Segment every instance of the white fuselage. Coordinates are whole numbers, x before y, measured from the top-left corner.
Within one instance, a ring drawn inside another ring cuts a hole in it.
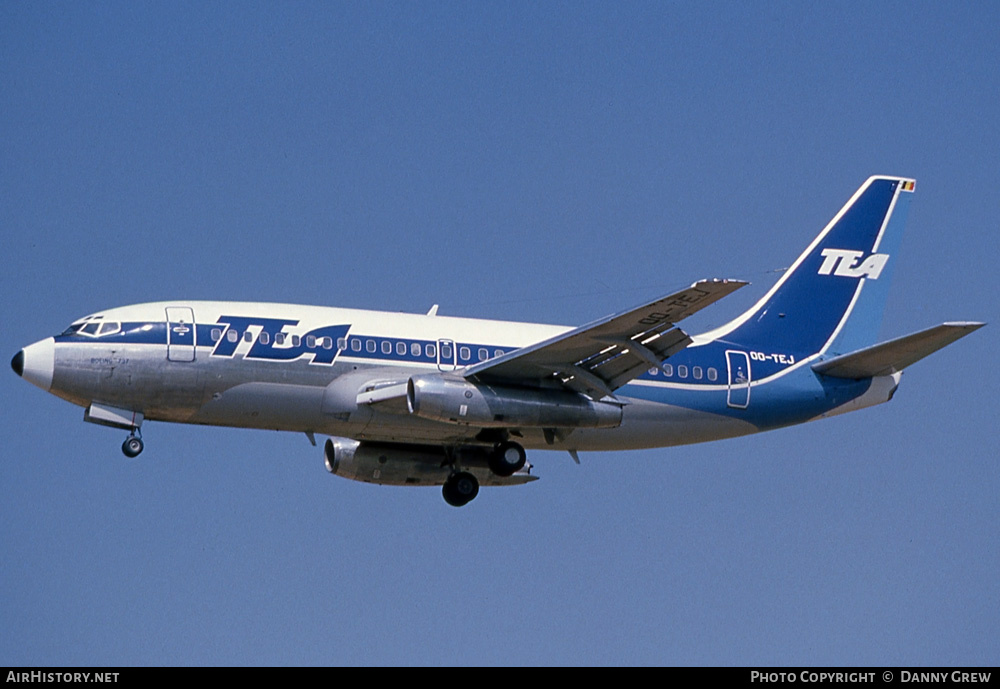
[[[108,309],[76,322],[104,324],[25,347],[25,378],[75,404],[89,408],[92,404],[141,413],[144,419],[326,434],[370,441],[446,444],[475,442],[479,428],[416,418],[403,407],[358,404],[358,395],[367,388],[401,382],[415,373],[460,371],[464,367],[568,331],[562,326],[295,305],[222,302],[162,302]],[[759,430],[753,423],[728,415],[643,398],[646,391],[667,392],[670,383],[648,380],[622,389],[623,419],[618,428],[568,429],[554,436],[539,429],[519,429],[519,441],[527,448],[588,450],[664,446],[735,436]],[[726,382],[704,383],[704,391],[724,400]]]

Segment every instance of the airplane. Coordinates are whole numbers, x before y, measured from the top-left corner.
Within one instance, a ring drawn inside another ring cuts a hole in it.
[[[439,316],[436,305],[424,315],[299,305],[200,301],[169,301],[112,308],[78,319],[60,334],[24,347],[12,358],[12,369],[30,383],[83,408],[84,420],[130,432],[121,449],[130,458],[143,451],[141,428],[146,420],[301,432],[316,446],[315,434],[327,435],[323,452],[328,472],[353,480],[390,485],[440,485],[447,504],[461,507],[477,497],[480,486],[520,485],[535,480],[525,450],[561,450],[579,462],[579,452],[666,447],[736,437],[828,417],[890,401],[906,367],[986,324],[978,322],[950,322],[876,344],[893,267],[915,181],[904,177],[869,177],[761,300],[731,322],[699,335],[688,335],[677,323],[748,284],[741,280],[704,279],[672,294],[576,328]]]

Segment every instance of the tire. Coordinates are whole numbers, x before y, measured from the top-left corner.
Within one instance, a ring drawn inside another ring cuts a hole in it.
[[[451,476],[443,486],[442,493],[445,500],[449,505],[457,507],[463,506],[469,503],[478,495],[479,489],[479,484],[475,476],[467,472],[459,472]]]
[[[503,442],[498,444],[490,455],[488,461],[491,471],[498,476],[505,477],[512,475],[524,467],[526,460],[526,453],[522,446],[517,443],[511,442]]]
[[[122,451],[125,456],[132,458],[136,457],[143,451],[144,445],[142,440],[135,436],[131,436],[125,440],[122,446]]]

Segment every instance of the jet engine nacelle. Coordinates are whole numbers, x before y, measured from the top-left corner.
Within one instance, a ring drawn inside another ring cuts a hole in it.
[[[501,477],[493,474],[488,465],[488,447],[467,446],[452,448],[450,458],[442,447],[414,445],[393,445],[363,442],[337,437],[327,439],[324,448],[324,457],[327,470],[331,473],[352,480],[387,485],[443,485],[455,470],[451,464],[457,461],[463,470],[475,475],[481,485],[514,485],[528,482],[536,478],[529,475],[530,465],[510,477]]]
[[[512,427],[556,428],[563,427],[606,428],[621,426],[623,408],[619,404],[592,400],[574,392],[556,389],[534,389],[478,384],[461,379],[430,374],[412,376],[407,383],[407,404],[411,414],[432,420],[483,427],[507,428]]]
[[[326,467],[329,472],[352,480],[389,485],[442,485],[449,475],[448,467],[444,466],[446,457],[443,448],[421,447],[411,449],[406,446],[388,446],[360,442],[344,438],[330,438],[325,442],[324,455]]]

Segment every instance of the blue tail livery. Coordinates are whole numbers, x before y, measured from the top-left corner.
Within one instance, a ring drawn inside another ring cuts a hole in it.
[[[576,328],[439,316],[435,305],[426,315],[250,302],[168,301],[112,308],[78,319],[60,334],[24,347],[11,361],[14,372],[35,385],[84,409],[84,420],[129,432],[121,450],[132,458],[143,450],[142,425],[148,420],[279,430],[326,435],[324,459],[331,474],[380,485],[440,485],[447,503],[460,507],[475,498],[481,486],[519,485],[535,480],[526,450],[562,450],[579,462],[579,452],[672,446],[740,436],[855,410],[891,400],[905,368],[985,324],[953,321],[883,342],[876,341],[914,183],[913,179],[876,175],[862,185],[762,299],[738,318],[709,332],[690,336],[678,323],[747,284],[739,280],[703,280],[667,296]]]

